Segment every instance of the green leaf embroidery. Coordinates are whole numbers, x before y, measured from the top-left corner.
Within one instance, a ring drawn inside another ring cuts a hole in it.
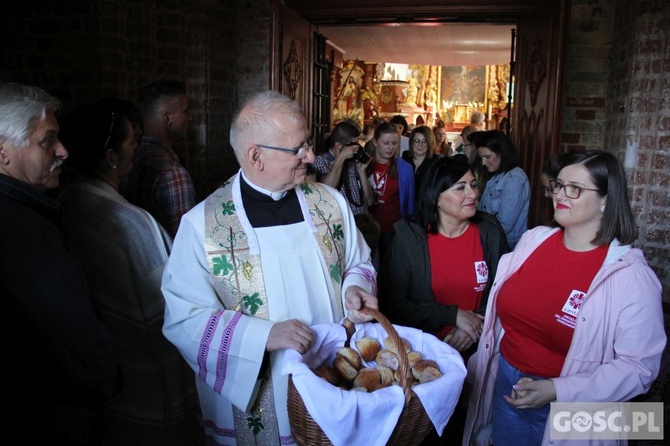
[[[262,422],[260,417],[249,417],[246,419],[247,423],[247,427],[252,430],[252,431],[254,435],[258,435],[264,428],[264,426]]]
[[[334,265],[330,265],[330,274],[333,279],[337,282],[339,283],[341,279],[341,268],[339,264],[332,264]]]
[[[233,215],[235,210],[235,207],[232,201],[229,201],[222,203],[222,214],[225,215]]]
[[[251,315],[255,315],[259,308],[264,304],[262,300],[258,297],[259,293],[257,292],[250,296],[248,295],[243,296],[242,300],[242,304],[244,308],[248,310]]]
[[[333,238],[337,240],[343,240],[344,238],[342,224],[333,224],[333,228],[332,235],[333,233]]]
[[[300,186],[302,190],[305,195],[309,195],[313,193],[314,193],[314,191],[309,184],[309,183],[306,182],[300,185]]]
[[[227,259],[224,254],[216,259],[216,257],[212,259],[213,267],[213,271],[214,275],[227,275],[233,270],[233,266]]]

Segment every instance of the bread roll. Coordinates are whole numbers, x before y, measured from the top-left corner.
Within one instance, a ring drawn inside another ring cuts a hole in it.
[[[516,398],[520,398],[524,397],[528,394],[529,390],[514,390],[515,394],[516,394]],[[528,382],[532,382],[533,380],[532,378],[528,377],[523,377],[518,380],[517,384],[527,383]]]
[[[373,392],[380,389],[385,388],[390,386],[390,384],[385,384],[381,382],[380,382],[376,384],[375,384],[373,388],[369,390],[371,391],[369,392]]]
[[[437,369],[431,366],[429,366],[421,371],[413,374],[416,376],[420,383],[425,383],[433,381],[441,377],[442,376],[441,372]]]
[[[407,370],[406,382],[411,383],[412,383],[416,380],[411,371],[411,369]],[[394,381],[400,384],[401,382],[401,378],[400,369],[399,369],[394,372]]]
[[[374,388],[375,385],[381,382],[380,372],[375,368],[364,368],[359,371],[358,376],[354,379],[353,384],[354,387],[364,387],[368,389]]]
[[[429,367],[433,367],[439,371],[439,367],[437,363],[433,360],[429,360],[425,359],[424,360],[418,361],[412,368],[412,370],[415,376],[417,372],[422,372],[425,368]]]
[[[369,337],[363,337],[355,342],[356,347],[358,350],[363,360],[370,362],[375,360],[376,356],[381,349],[381,345],[376,339]]]
[[[337,372],[341,378],[345,380],[350,382],[354,380],[358,374],[358,370],[343,356],[337,355],[333,361],[333,367]]]
[[[315,374],[325,380],[331,384],[335,386],[339,386],[340,379],[338,374],[335,369],[331,367],[326,364],[323,364],[311,370],[315,373]]]
[[[415,364],[423,359],[423,354],[417,351],[410,351],[407,355],[408,360],[410,368],[411,366],[412,368]]]
[[[377,365],[375,370],[378,370],[381,380],[382,384],[389,384],[387,385],[393,384],[394,380],[394,371],[388,367],[383,365]]]
[[[392,337],[387,337],[384,341],[384,345],[386,349],[396,353],[398,352],[391,338]],[[411,347],[410,343],[404,338],[400,338],[405,348],[405,352],[410,352],[412,350]]]
[[[392,370],[397,370],[399,366],[399,360],[396,354],[389,350],[380,350],[376,357],[377,365],[382,365],[388,367]]]
[[[361,357],[357,351],[352,348],[348,347],[342,347],[337,351],[337,355],[343,357],[357,370],[361,370]]]

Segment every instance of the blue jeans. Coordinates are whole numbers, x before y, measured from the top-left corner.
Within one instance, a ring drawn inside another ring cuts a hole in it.
[[[492,416],[493,426],[493,446],[512,446],[525,445],[529,446],[541,444],[550,408],[550,403],[536,409],[517,409],[504,399],[503,395],[511,396],[512,387],[522,377],[529,376],[534,379],[545,379],[525,374],[508,363],[501,354],[499,362],[499,368],[495,387]]]

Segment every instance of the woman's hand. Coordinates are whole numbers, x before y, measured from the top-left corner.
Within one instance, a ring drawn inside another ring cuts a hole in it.
[[[549,379],[544,379],[534,380],[526,378],[521,378],[513,387],[510,396],[505,395],[504,397],[507,402],[518,409],[534,408],[538,408],[556,400],[556,390],[553,381]]]
[[[471,338],[473,343],[478,342],[480,336],[482,332],[484,317],[471,311],[458,309],[456,321],[456,326],[465,332]]]
[[[470,349],[475,343],[469,334],[460,328],[456,327],[445,337],[444,341],[459,352],[464,352]]]

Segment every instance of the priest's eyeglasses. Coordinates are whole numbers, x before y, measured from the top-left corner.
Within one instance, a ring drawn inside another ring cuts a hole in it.
[[[302,158],[306,157],[309,151],[313,150],[314,142],[311,138],[307,143],[298,147],[292,149],[276,147],[258,144],[255,146],[266,149],[275,150],[294,153],[298,159],[302,159]]]
[[[583,187],[572,184],[564,184],[557,180],[550,180],[549,183],[549,190],[554,194],[558,194],[562,188],[564,189],[566,197],[573,199],[576,199],[580,197],[582,191],[595,191],[601,193],[606,193],[603,191],[598,189],[588,188]]]

